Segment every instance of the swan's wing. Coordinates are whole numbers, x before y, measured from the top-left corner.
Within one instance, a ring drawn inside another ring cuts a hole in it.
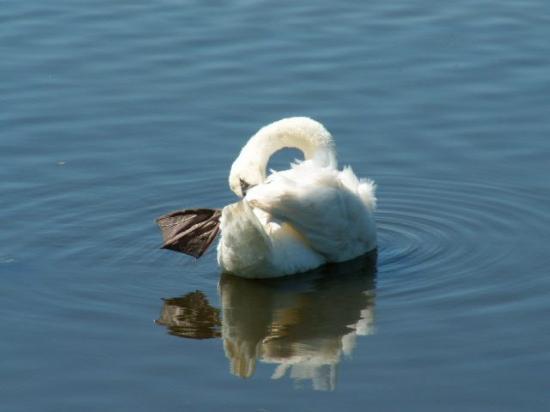
[[[161,217],[156,220],[162,232],[164,242],[162,248],[184,253],[199,258],[208,248],[214,240],[219,231],[221,211],[213,209],[188,209],[175,211]]]
[[[274,218],[290,224],[307,239],[310,247],[332,261],[339,261],[355,256],[371,247],[373,224],[369,221],[372,215],[357,193],[349,189],[336,170],[314,167],[298,167],[271,175],[266,183],[250,189],[245,199],[253,205],[271,214]]]

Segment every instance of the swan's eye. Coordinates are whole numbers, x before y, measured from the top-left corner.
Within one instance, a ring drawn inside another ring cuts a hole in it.
[[[249,183],[244,180],[245,179],[240,178],[239,181],[240,181],[240,185],[241,191],[243,195],[243,196],[247,194],[246,193],[251,186]]]

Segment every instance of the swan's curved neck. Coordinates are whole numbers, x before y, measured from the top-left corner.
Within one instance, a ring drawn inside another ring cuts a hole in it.
[[[309,118],[301,117],[294,117],[280,120],[264,127],[257,132],[248,142],[242,150],[241,155],[251,158],[256,158],[258,165],[265,176],[267,165],[272,155],[279,150],[286,148],[295,148],[303,152],[305,160],[313,160],[318,166],[336,168],[337,164],[335,146],[332,137],[322,124]]]

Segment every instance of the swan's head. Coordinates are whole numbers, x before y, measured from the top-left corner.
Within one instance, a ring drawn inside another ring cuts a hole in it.
[[[240,197],[244,197],[248,189],[264,182],[266,177],[266,168],[271,155],[282,148],[296,148],[302,151],[306,160],[311,159],[319,166],[335,168],[337,164],[334,143],[330,134],[321,123],[306,117],[293,117],[280,120],[263,127],[253,136],[249,140],[243,148],[231,168],[229,179],[229,184],[232,191]]]
[[[245,153],[241,153],[232,165],[229,177],[229,184],[232,191],[240,197],[244,197],[248,189],[261,183],[265,180],[265,166],[261,165],[257,160],[249,157]]]

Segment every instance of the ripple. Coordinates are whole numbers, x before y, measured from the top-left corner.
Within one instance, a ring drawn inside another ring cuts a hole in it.
[[[157,217],[174,209],[194,207],[220,207],[231,201],[231,195],[227,186],[225,175],[205,171],[199,168],[195,171],[179,173],[175,175],[159,169],[138,174],[123,174],[101,178],[90,174],[90,168],[86,165],[79,170],[77,163],[69,168],[59,168],[47,175],[48,184],[38,184],[31,188],[14,188],[12,198],[19,198],[28,192],[33,196],[25,202],[14,201],[5,208],[9,231],[3,233],[5,247],[1,255],[36,262],[68,263],[77,260],[82,264],[163,264],[193,264],[193,260],[174,254],[166,260],[167,253],[159,251],[161,238],[155,223]]]
[[[510,259],[517,259],[523,244],[532,243],[534,238],[544,236],[543,227],[549,221],[544,212],[543,198],[530,195],[520,190],[478,183],[393,176],[378,178],[380,190],[378,194],[380,201],[377,216],[379,240],[379,270],[382,276],[397,293],[409,292],[413,289],[438,288],[445,283],[460,282],[471,276],[482,276],[484,270],[490,267],[505,268]],[[522,242],[528,238],[530,242]]]
[[[388,278],[398,277],[400,282],[421,272],[444,271],[456,279],[497,264],[501,264],[522,245],[522,238],[544,236],[543,228],[548,219],[544,212],[546,197],[510,188],[471,182],[413,178],[400,176],[382,176],[377,179],[379,206],[376,214],[379,240],[379,271],[389,274]],[[226,188],[226,178],[222,172],[207,173],[202,170],[180,177],[167,177],[159,169],[146,175],[117,175],[103,183],[83,177],[70,182],[61,180],[57,183],[62,190],[56,190],[57,185],[36,189],[37,195],[32,202],[18,205],[8,212],[14,219],[30,210],[43,211],[34,227],[37,236],[14,240],[15,250],[6,249],[5,254],[9,256],[26,249],[59,261],[66,261],[78,256],[92,262],[145,263],[192,266],[194,261],[184,256],[159,252],[160,238],[153,219],[171,210],[189,207],[220,207],[232,201],[232,196]],[[136,187],[134,180],[144,181],[145,185]],[[446,274],[439,274],[439,282],[446,278]],[[89,189],[76,189],[88,185]]]

